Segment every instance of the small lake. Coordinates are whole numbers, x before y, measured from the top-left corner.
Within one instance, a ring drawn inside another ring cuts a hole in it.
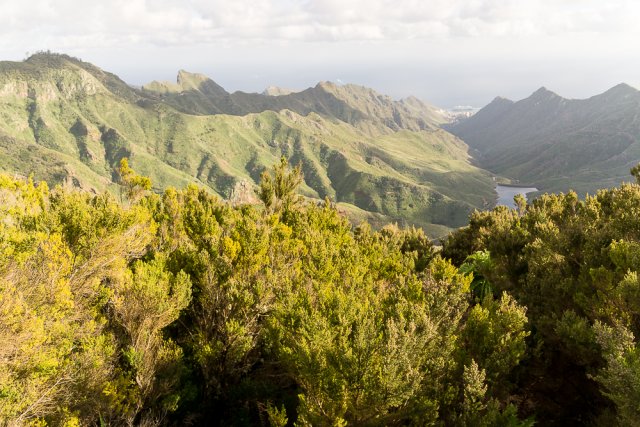
[[[498,194],[498,198],[497,205],[504,205],[511,208],[515,208],[515,205],[513,199],[515,195],[519,194],[523,194],[526,200],[528,193],[538,191],[538,189],[533,187],[516,187],[500,185],[498,184],[496,187],[496,191]]]

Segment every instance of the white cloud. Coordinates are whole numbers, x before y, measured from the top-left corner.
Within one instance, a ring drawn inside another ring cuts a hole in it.
[[[3,0],[0,15],[0,59],[20,59],[29,51],[48,49],[81,57],[118,74],[127,81],[138,84],[157,78],[171,78],[177,68],[208,73],[230,89],[261,90],[269,84],[300,87],[338,75],[344,80],[373,86],[381,91],[400,96],[414,94],[444,105],[488,101],[498,94],[517,98],[543,84],[569,96],[589,95],[621,81],[637,84],[640,53],[636,47],[640,34],[640,1],[634,0],[92,0]]]
[[[274,40],[317,41],[397,40],[457,37],[501,37],[547,35],[588,32],[593,33],[623,33],[638,34],[637,21],[640,17],[640,2],[629,0],[418,0],[145,0],[86,1],[67,0],[9,0],[3,2],[0,18],[0,46],[10,46],[19,43],[50,43],[61,47],[85,44],[96,46],[115,46],[137,43],[173,45],[227,41],[270,41]]]

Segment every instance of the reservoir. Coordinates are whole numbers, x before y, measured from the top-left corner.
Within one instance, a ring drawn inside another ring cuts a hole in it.
[[[517,194],[523,194],[526,200],[527,196],[527,193],[538,191],[538,189],[533,187],[518,187],[499,185],[499,183],[496,187],[496,191],[498,195],[497,205],[504,205],[510,208],[515,208],[513,197]]]

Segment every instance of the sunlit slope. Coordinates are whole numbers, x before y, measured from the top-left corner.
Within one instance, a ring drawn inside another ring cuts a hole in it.
[[[442,130],[414,132],[407,131],[371,137],[344,123],[328,121],[313,113],[305,117],[286,110],[281,113],[267,112],[239,117],[227,116],[189,117],[187,128],[204,137],[200,141],[194,140],[170,144],[171,152],[166,162],[190,167],[188,172],[226,196],[232,184],[240,178],[258,182],[260,172],[285,154],[292,163],[302,163],[305,177],[304,193],[310,197],[325,198],[348,203],[367,211],[382,213],[391,219],[408,223],[464,224],[469,209],[490,204],[493,199],[492,185],[486,173],[468,164],[466,145]]]
[[[449,133],[431,126],[423,130],[391,129],[387,125],[368,119],[368,126],[356,126],[332,116],[309,112],[305,115],[286,109],[279,112],[270,110],[242,115],[194,115],[181,112],[161,100],[131,88],[115,76],[86,63],[59,55],[37,55],[24,62],[0,62],[0,170],[23,175],[32,174],[53,184],[62,182],[96,191],[114,188],[115,170],[121,157],[129,157],[135,170],[151,177],[157,189],[194,182],[207,187],[223,197],[233,197],[239,187],[252,189],[259,181],[260,173],[284,155],[293,163],[302,163],[305,179],[302,191],[308,197],[334,200],[355,220],[366,219],[379,224],[392,221],[423,226],[435,234],[442,234],[447,228],[463,225],[470,210],[491,205],[494,198],[492,183],[487,173],[469,164],[466,145]]]

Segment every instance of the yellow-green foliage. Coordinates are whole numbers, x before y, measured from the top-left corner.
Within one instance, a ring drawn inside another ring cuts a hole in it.
[[[0,183],[4,203],[1,214],[0,312],[2,349],[0,413],[3,419],[21,423],[44,417],[65,418],[69,408],[79,409],[93,400],[101,398],[101,391],[114,368],[116,342],[105,330],[105,319],[100,308],[110,291],[108,283],[125,274],[128,261],[142,253],[151,240],[153,231],[150,214],[144,214],[139,208],[125,210],[107,195],[95,197],[82,193],[49,192],[45,185],[12,181],[3,176]]]
[[[465,419],[486,420],[501,416],[505,397],[497,390],[524,356],[522,342],[527,333],[525,311],[506,295],[499,301],[488,300],[477,306],[471,292],[471,278],[437,255],[422,231],[389,225],[377,233],[365,224],[355,228],[329,203],[304,203],[295,193],[301,173],[282,162],[263,178],[261,193],[265,206],[230,205],[202,188],[169,189],[161,196],[146,192],[151,183],[135,174],[124,160],[120,169],[128,201],[121,204],[108,194],[93,195],[0,176],[0,424],[77,425],[160,425],[189,422],[318,425],[436,423],[455,423]],[[477,387],[468,384],[471,358],[477,362]]]
[[[639,371],[637,337],[640,332],[640,221],[640,184],[634,183],[599,192],[580,201],[576,193],[545,195],[515,210],[499,207],[489,212],[477,212],[470,217],[470,226],[457,232],[445,242],[443,254],[458,263],[475,258],[481,250],[489,257],[488,268],[480,269],[484,280],[489,284],[495,297],[505,290],[513,296],[487,300],[470,311],[465,332],[470,355],[481,368],[487,368],[486,379],[488,384],[495,383],[500,371],[509,372],[514,363],[521,360],[528,345],[527,370],[521,371],[516,387],[528,393],[535,406],[527,411],[535,412],[541,421],[568,424],[633,425],[638,423],[638,388]],[[514,299],[525,308],[532,332],[529,338],[520,326],[527,322],[524,310],[512,305]],[[493,355],[481,348],[488,345]],[[519,332],[508,332],[513,328]]]

